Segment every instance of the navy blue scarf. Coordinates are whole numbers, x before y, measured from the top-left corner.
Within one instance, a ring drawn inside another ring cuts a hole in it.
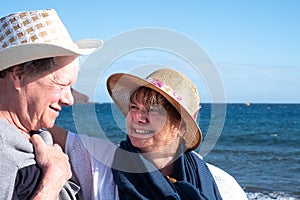
[[[133,147],[129,139],[120,143],[120,147],[116,151],[114,158],[112,170],[115,182],[118,186],[119,198],[122,199],[175,199],[183,199],[218,200],[222,199],[215,182],[205,162],[192,152],[187,152],[183,154],[175,161],[174,166],[173,173],[170,177],[174,178],[177,180],[174,184],[170,181],[156,168],[149,161],[145,159],[137,148]]]

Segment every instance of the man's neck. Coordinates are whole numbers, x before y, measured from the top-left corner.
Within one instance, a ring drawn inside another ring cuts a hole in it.
[[[16,115],[9,112],[1,110],[0,113],[0,117],[1,119],[6,121],[16,128],[17,129],[29,139],[30,137],[30,135],[28,131],[24,128],[20,122],[17,117],[13,117]]]

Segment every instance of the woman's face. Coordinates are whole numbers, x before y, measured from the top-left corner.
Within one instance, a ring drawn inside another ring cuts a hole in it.
[[[126,118],[127,132],[133,146],[139,148],[143,153],[158,152],[162,152],[175,153],[179,145],[180,140],[179,131],[179,123],[176,124],[172,123],[171,118],[167,113],[167,112],[162,106],[158,104],[150,106],[148,109],[141,103],[144,96],[141,92],[129,105],[129,110],[128,114]]]

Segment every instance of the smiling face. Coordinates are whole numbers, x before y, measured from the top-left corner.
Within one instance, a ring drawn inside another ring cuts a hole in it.
[[[178,147],[181,140],[180,133],[180,117],[179,113],[175,109],[163,96],[156,92],[152,90],[147,88],[141,87],[132,95],[131,102],[129,106],[129,111],[126,118],[126,123],[127,127],[128,135],[133,146],[139,148],[143,153],[158,152],[163,152],[167,151],[170,153],[175,153]]]
[[[55,66],[42,73],[38,73],[37,75],[24,75],[20,78],[19,97],[20,106],[17,114],[22,125],[27,131],[36,130],[42,127],[49,128],[53,126],[56,118],[57,118],[63,105],[71,106],[74,101],[71,91],[71,86],[77,78],[79,67],[78,58],[73,56],[69,56],[67,57],[58,57],[54,58],[54,62]]]

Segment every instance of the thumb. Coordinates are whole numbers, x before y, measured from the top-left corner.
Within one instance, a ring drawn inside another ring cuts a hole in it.
[[[32,143],[34,147],[35,151],[40,151],[38,150],[43,149],[47,146],[46,144],[43,140],[41,136],[37,134],[35,134],[31,136],[30,140]]]

